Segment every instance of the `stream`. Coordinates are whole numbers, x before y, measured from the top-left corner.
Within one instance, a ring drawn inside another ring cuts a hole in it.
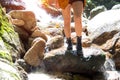
[[[22,0],[25,2],[26,6],[26,10],[30,10],[34,12],[36,16],[37,19],[40,19],[41,23],[38,24],[44,26],[50,25],[50,22],[53,22],[58,21],[59,24],[61,20],[58,19],[60,18],[55,19],[53,18],[43,10],[38,7],[38,0]],[[109,59],[107,60],[106,61],[105,66],[103,70],[102,76],[100,75],[97,76],[99,77],[93,76],[96,77],[92,79],[86,78],[84,78],[84,80],[120,80],[120,72],[118,71],[116,71],[114,62],[112,61],[114,60]],[[28,78],[30,78],[27,80],[66,80],[62,78],[58,78],[57,76],[49,74],[45,72],[44,71],[44,70],[39,69],[36,71],[32,72],[28,74]],[[83,78],[81,79],[82,80],[83,80]],[[75,80],[77,79],[72,79]]]

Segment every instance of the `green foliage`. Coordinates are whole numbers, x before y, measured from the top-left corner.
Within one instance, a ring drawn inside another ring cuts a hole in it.
[[[5,59],[11,62],[12,62],[12,58],[10,54],[8,52],[0,50],[0,58]]]
[[[87,0],[87,4],[85,8],[85,12],[87,17],[90,15],[90,11],[94,8],[98,6],[104,5],[108,10],[112,8],[114,5],[119,4],[120,4],[120,1],[118,0]]]
[[[0,7],[0,36],[2,36],[2,35],[5,31],[8,32],[13,32],[14,30],[12,26],[9,22],[5,12],[3,10],[1,6]]]

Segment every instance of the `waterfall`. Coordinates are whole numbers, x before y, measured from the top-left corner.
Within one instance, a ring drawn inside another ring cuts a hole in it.
[[[116,70],[114,61],[111,59],[107,59],[104,66],[104,75],[106,80],[120,80],[120,73]]]

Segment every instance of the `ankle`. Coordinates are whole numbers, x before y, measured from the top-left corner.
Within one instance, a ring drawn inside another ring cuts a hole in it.
[[[67,42],[66,40],[68,47],[67,45],[67,50],[72,50],[73,48],[71,37],[67,38]]]

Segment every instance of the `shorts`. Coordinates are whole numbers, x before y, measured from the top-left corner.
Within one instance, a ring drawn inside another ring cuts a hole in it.
[[[76,1],[83,1],[84,3],[84,0],[69,0],[69,4],[71,4]]]

